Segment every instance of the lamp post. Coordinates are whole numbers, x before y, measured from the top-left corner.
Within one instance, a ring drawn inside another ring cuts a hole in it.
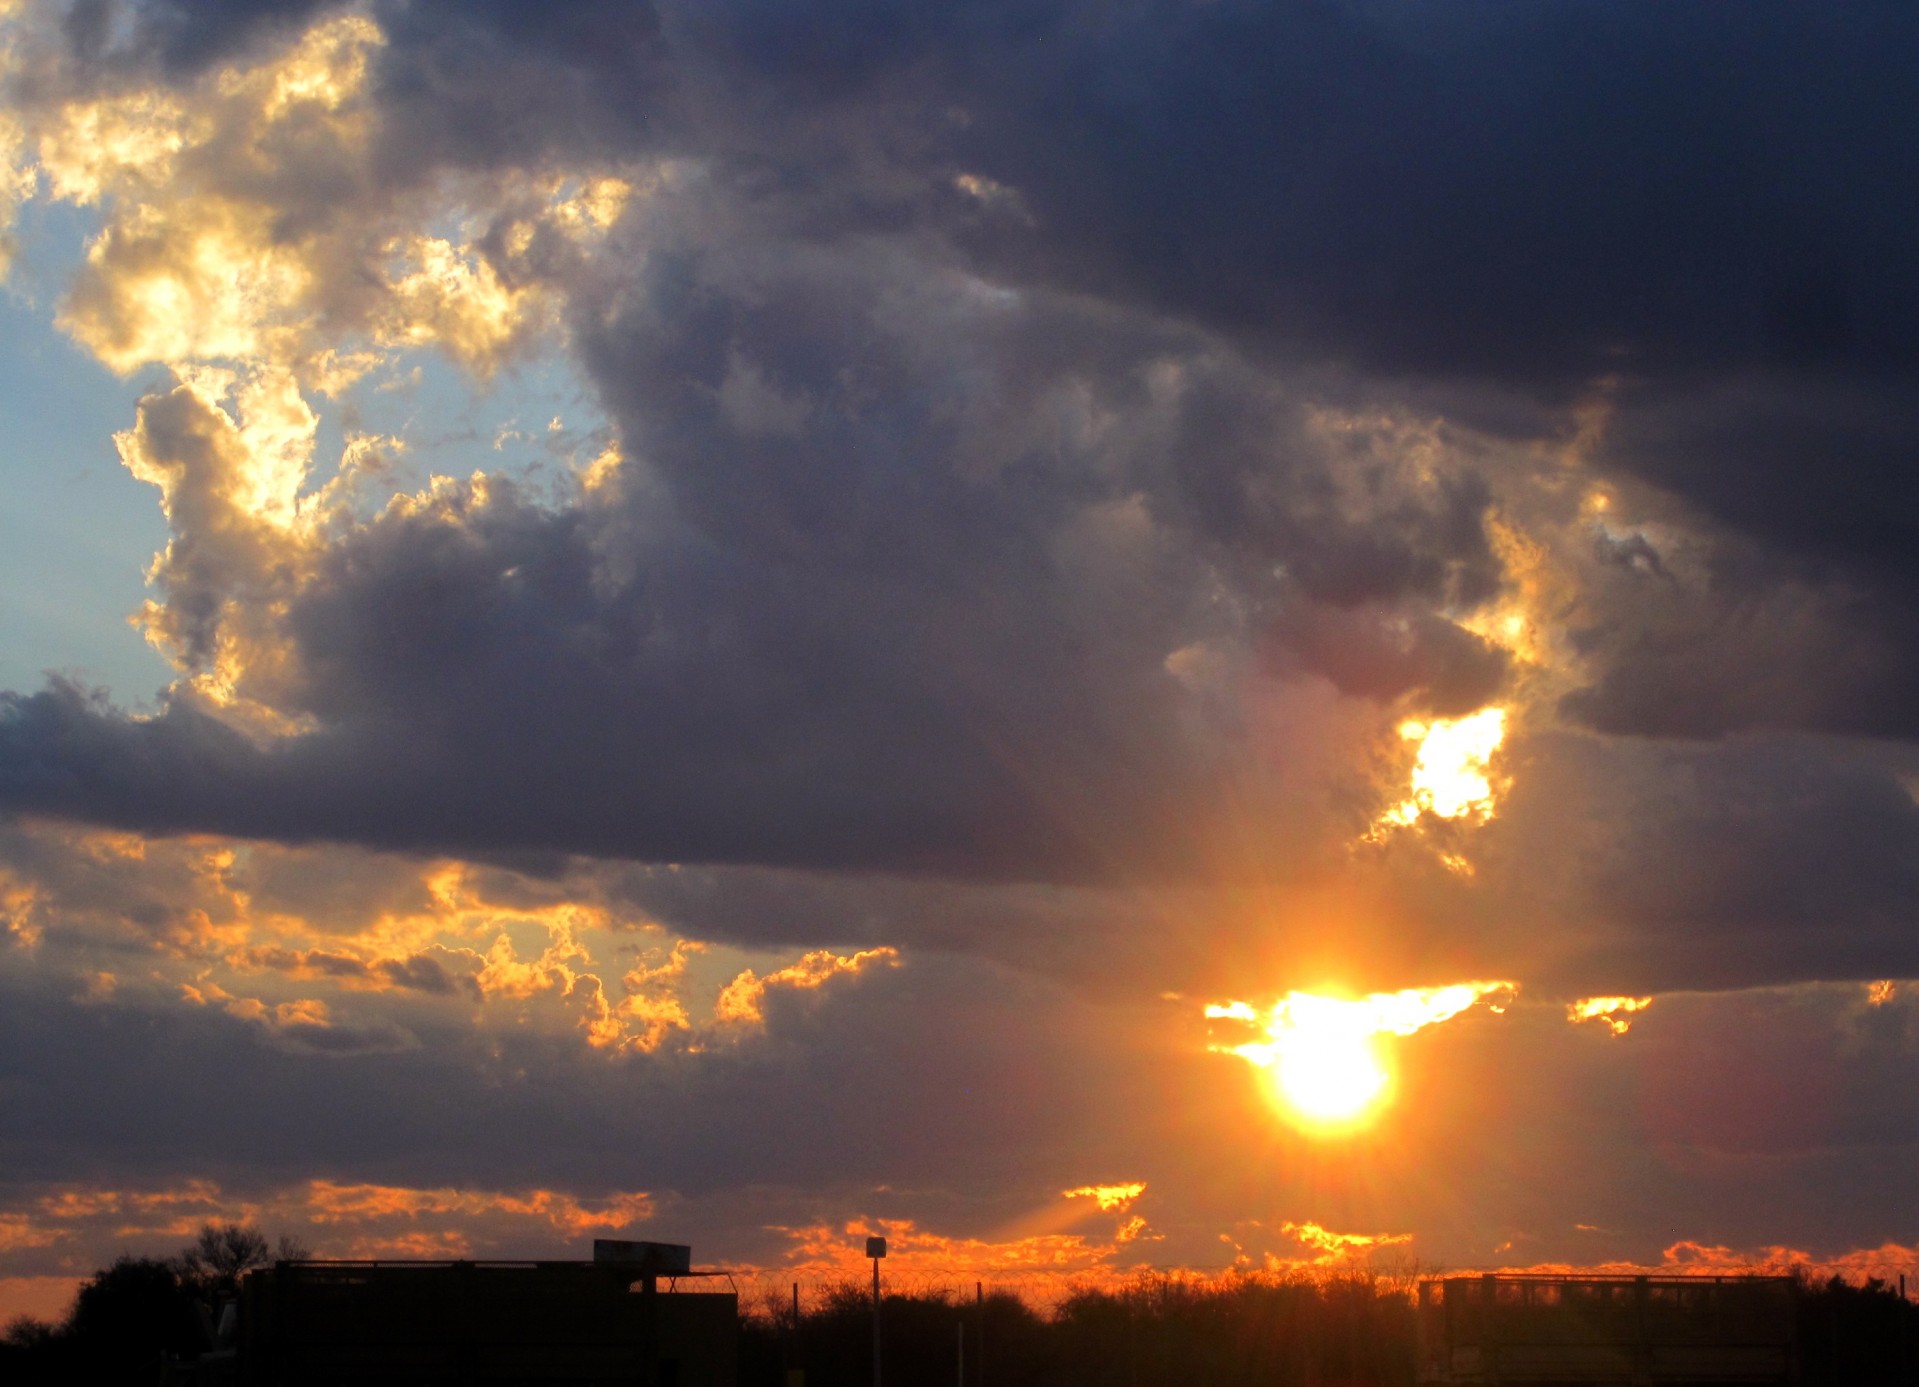
[[[873,1261],[873,1387],[881,1387],[882,1381],[881,1354],[881,1303],[880,1260],[887,1256],[887,1245],[885,1237],[868,1237],[866,1241],[866,1255]]]

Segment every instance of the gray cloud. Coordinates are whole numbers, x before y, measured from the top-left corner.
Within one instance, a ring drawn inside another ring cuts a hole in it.
[[[625,311],[580,326],[584,351],[633,456],[615,494],[549,504],[501,479],[342,528],[302,577],[187,516],[168,563],[187,659],[272,593],[284,625],[243,635],[273,646],[277,707],[317,718],[320,730],[262,747],[178,692],[159,718],[127,723],[67,685],[8,699],[0,791],[15,808],[147,828],[332,838],[436,851],[564,850],[639,858],[1081,877],[1120,857],[1149,872],[1193,857],[1187,806],[1229,780],[1263,801],[1297,788],[1233,765],[1227,737],[1193,734],[1190,691],[1167,665],[1178,651],[1212,639],[1279,643],[1294,673],[1323,670],[1356,693],[1452,710],[1499,687],[1501,658],[1469,635],[1420,614],[1375,664],[1315,635],[1358,604],[1473,603],[1498,591],[1499,573],[1480,522],[1491,495],[1469,470],[1444,480],[1316,434],[1299,399],[1243,362],[1185,334],[1036,296],[1007,296],[917,253],[791,252],[748,239],[711,253],[655,247]],[[145,402],[141,437],[159,454],[158,418],[210,408],[179,392]],[[225,465],[191,430],[167,446],[185,478]],[[728,209],[696,201],[688,240]]]

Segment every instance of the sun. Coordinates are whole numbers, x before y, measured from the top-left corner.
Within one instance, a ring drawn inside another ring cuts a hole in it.
[[[1271,1092],[1288,1114],[1301,1124],[1318,1130],[1329,1131],[1362,1125],[1386,1105],[1392,1078],[1372,1036],[1341,1024],[1294,1029],[1277,1043],[1277,1053],[1269,1071]]]
[[[1208,1019],[1242,1024],[1255,1037],[1236,1044],[1215,1042],[1208,1048],[1240,1056],[1265,1072],[1268,1091],[1283,1118],[1310,1134],[1318,1136],[1350,1134],[1369,1126],[1392,1101],[1395,1083],[1385,1046],[1389,1038],[1409,1036],[1424,1027],[1450,1019],[1484,999],[1515,993],[1517,985],[1503,981],[1474,981],[1433,988],[1416,988],[1352,998],[1291,991],[1264,1011],[1239,1001],[1204,1008]]]

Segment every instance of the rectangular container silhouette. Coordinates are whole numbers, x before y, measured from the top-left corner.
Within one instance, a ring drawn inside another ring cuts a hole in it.
[[[733,1387],[736,1378],[737,1294],[690,1290],[716,1283],[698,1273],[660,1276],[634,1264],[581,1262],[306,1262],[285,1262],[249,1275],[243,1285],[237,1377],[249,1387],[305,1387],[325,1383],[461,1384],[530,1382],[631,1387]]]
[[[1797,1381],[1794,1284],[1788,1277],[1591,1277],[1488,1274],[1427,1279],[1417,1292],[1420,1383],[1433,1387],[1771,1387]]]

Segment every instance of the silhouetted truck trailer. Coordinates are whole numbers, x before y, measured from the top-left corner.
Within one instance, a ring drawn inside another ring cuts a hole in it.
[[[335,1384],[567,1384],[571,1387],[735,1387],[737,1345],[737,1293],[703,1288],[729,1284],[722,1273],[695,1273],[674,1247],[664,1260],[610,1257],[590,1262],[287,1261],[249,1275],[242,1286],[235,1378],[248,1387],[331,1387]]]
[[[1572,1277],[1499,1274],[1429,1278],[1418,1287],[1419,1377],[1425,1387],[1753,1387],[1797,1382],[1794,1283],[1787,1277]]]

